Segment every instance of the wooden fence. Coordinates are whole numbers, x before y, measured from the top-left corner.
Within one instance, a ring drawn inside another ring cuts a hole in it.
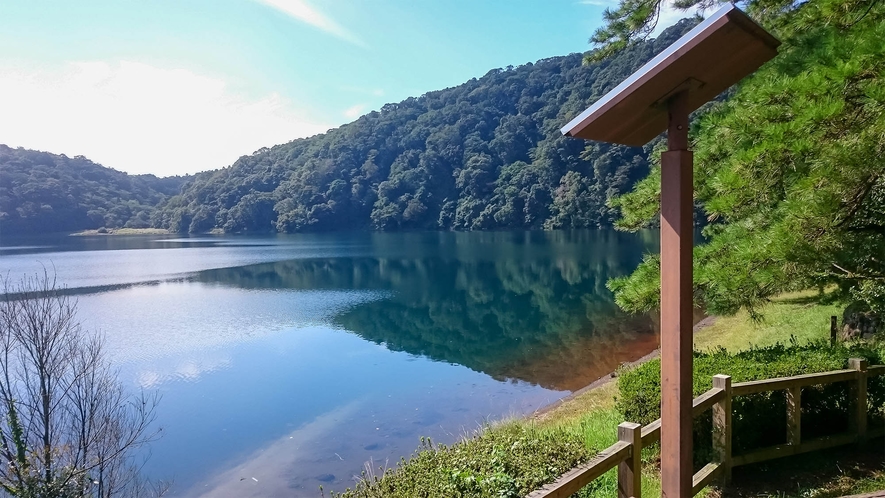
[[[707,464],[693,476],[692,497],[718,477],[726,483],[730,480],[732,468],[782,457],[854,443],[862,443],[867,439],[885,434],[885,430],[867,431],[867,378],[885,374],[885,365],[868,367],[865,359],[850,359],[849,369],[731,384],[731,377],[724,375],[713,376],[713,388],[693,400],[693,417],[712,409],[713,421],[712,439],[715,461]],[[659,419],[644,427],[639,424],[624,422],[618,426],[618,442],[598,454],[594,459],[568,472],[552,483],[529,494],[527,498],[566,498],[616,466],[618,470],[618,498],[641,497],[641,449],[659,441],[661,424]],[[787,405],[787,428],[786,443],[738,455],[732,455],[732,397],[781,390],[786,391]],[[803,441],[801,437],[801,391],[803,387],[831,384],[839,382],[851,382],[850,395],[852,402],[849,431],[843,434]]]

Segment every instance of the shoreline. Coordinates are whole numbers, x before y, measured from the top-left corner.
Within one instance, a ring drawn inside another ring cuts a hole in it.
[[[532,420],[539,419],[549,414],[562,406],[587,393],[596,390],[609,384],[617,378],[617,369],[601,377],[580,389],[569,394],[564,397],[550,403],[524,416],[525,419]],[[619,365],[618,369],[625,367],[633,367],[659,357],[660,353],[660,346],[653,351],[634,361],[630,362],[625,362]],[[697,334],[701,330],[714,324],[718,318],[714,315],[711,315],[704,318],[695,324],[692,330],[693,334]]]
[[[102,236],[123,235],[173,235],[173,232],[166,229],[152,228],[101,228],[99,229],[93,229],[85,230],[67,234],[70,236],[94,236],[98,235]]]

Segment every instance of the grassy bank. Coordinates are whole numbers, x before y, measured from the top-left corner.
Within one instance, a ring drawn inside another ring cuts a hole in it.
[[[588,458],[616,441],[616,427],[624,418],[616,406],[616,398],[619,394],[617,383],[611,382],[575,395],[554,407],[527,419],[510,420],[487,428],[471,440],[435,450],[432,456],[426,451],[416,453],[412,460],[383,475],[379,473],[345,493],[343,497],[482,496],[519,497],[534,486],[530,483],[548,481],[558,474],[552,471],[566,465],[569,459]],[[850,457],[840,461],[812,455],[799,459],[788,459],[750,468],[739,468],[742,485],[725,491],[709,490],[704,492],[724,496],[837,496],[885,488],[885,475],[880,458],[863,458],[853,463]],[[695,337],[695,348],[702,351],[723,348],[734,353],[754,347],[824,340],[829,337],[830,316],[842,314],[839,306],[819,303],[815,295],[809,292],[781,296],[764,308],[762,321],[754,321],[746,314],[716,319],[713,324],[698,330]],[[528,441],[542,454],[545,465],[530,465],[534,471],[526,478],[516,464],[504,462],[501,455],[512,451],[514,433]],[[658,449],[653,447],[643,451],[643,491],[646,496],[660,496]],[[614,469],[581,491],[578,496],[616,496],[617,475]],[[801,473],[794,470],[797,460],[801,462],[800,467],[814,470]],[[574,441],[583,442],[585,452],[575,451]],[[759,476],[770,478],[774,484],[767,485]],[[536,467],[547,468],[549,472],[535,472]],[[469,454],[474,464],[464,460]],[[786,481],[789,489],[781,489]],[[567,445],[572,452],[563,451]]]
[[[761,321],[755,323],[744,310],[731,317],[717,317],[713,326],[701,330],[695,335],[694,344],[696,350],[703,351],[721,347],[733,352],[744,350],[752,346],[768,346],[778,343],[789,343],[793,337],[799,343],[829,338],[830,316],[841,317],[844,306],[836,304],[821,304],[816,293],[808,291],[783,295],[775,299],[764,309]]]

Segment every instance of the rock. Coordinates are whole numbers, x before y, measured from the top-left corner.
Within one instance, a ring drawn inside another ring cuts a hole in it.
[[[885,317],[878,313],[872,311],[861,305],[853,304],[848,306],[843,314],[842,327],[840,334],[840,339],[844,341],[861,338],[866,339],[872,338],[876,333],[885,331]]]

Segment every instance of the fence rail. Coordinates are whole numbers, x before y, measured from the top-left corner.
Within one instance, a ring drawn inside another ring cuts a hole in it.
[[[693,400],[693,418],[712,409],[713,421],[712,441],[716,461],[707,464],[693,476],[692,496],[717,479],[729,482],[734,467],[817,450],[856,443],[861,444],[869,438],[885,435],[885,429],[869,431],[867,427],[867,378],[885,374],[885,365],[868,366],[865,359],[849,359],[849,369],[731,384],[731,377],[724,375],[713,376],[713,388]],[[618,426],[618,442],[599,453],[595,458],[563,475],[555,481],[529,494],[527,498],[566,498],[612,469],[618,468],[618,498],[641,497],[641,449],[660,440],[661,420],[659,419],[645,426],[626,421]],[[787,443],[757,450],[741,455],[732,455],[732,397],[773,391],[785,391],[787,399]],[[850,425],[847,433],[804,441],[801,437],[801,396],[803,387],[831,384],[839,382],[850,382]]]

